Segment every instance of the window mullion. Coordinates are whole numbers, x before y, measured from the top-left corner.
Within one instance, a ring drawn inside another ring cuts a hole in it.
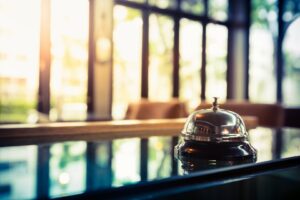
[[[277,39],[276,58],[276,74],[277,82],[276,80],[277,85],[276,94],[276,98],[277,102],[282,102],[282,89],[283,71],[283,59],[282,46],[284,35],[284,30],[283,11],[283,1],[279,0],[278,1],[277,5],[278,7],[278,35]]]
[[[179,21],[180,20],[179,16],[175,16],[174,19],[174,38],[173,55],[173,97],[178,97],[179,95],[179,30],[180,26]]]
[[[39,75],[38,98],[38,108],[37,108],[39,112],[44,113],[48,115],[50,110],[50,68],[51,62],[50,35],[50,28],[51,22],[50,20],[51,4],[50,0],[44,0],[42,1],[41,2],[41,10],[40,33],[40,58]]]
[[[89,34],[88,43],[89,41],[88,48],[88,78],[87,99],[87,107],[88,113],[92,113],[95,111],[94,106],[94,80],[93,82],[94,76],[94,60],[95,56],[94,47],[94,10],[95,4],[94,0],[90,0],[89,3]]]
[[[207,20],[203,21],[205,22],[202,22],[203,29],[202,36],[202,56],[201,54],[202,59],[200,77],[201,75],[201,100],[205,100],[206,96],[205,94],[206,92],[206,32]],[[206,20],[208,16],[208,0],[204,0],[204,14]]]
[[[142,45],[142,63],[141,86],[141,94],[142,98],[148,98],[148,79],[149,75],[148,71],[149,63],[149,12],[148,10],[144,10],[143,13],[143,26]]]
[[[202,55],[201,72],[201,100],[205,100],[206,96],[205,94],[206,90],[206,23],[203,23],[203,27],[202,40]]]

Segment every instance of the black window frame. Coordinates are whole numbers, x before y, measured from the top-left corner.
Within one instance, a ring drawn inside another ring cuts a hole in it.
[[[148,4],[148,0],[143,3],[127,0],[114,0],[114,5],[120,5],[139,10],[142,12],[143,23],[142,44],[142,62],[141,66],[142,70],[141,79],[141,97],[148,98],[148,84],[149,32],[149,17],[150,13],[166,15],[174,19],[174,37],[173,60],[173,88],[172,97],[179,97],[179,64],[179,32],[180,26],[179,22],[181,18],[189,19],[201,23],[203,28],[202,41],[202,58],[200,78],[201,90],[201,99],[205,101],[206,85],[206,28],[207,24],[218,24],[226,27],[228,31],[227,71],[227,99],[234,99],[233,91],[234,87],[232,81],[234,77],[231,72],[234,70],[233,50],[236,44],[232,40],[232,33],[236,28],[241,28],[245,31],[247,42],[244,49],[247,61],[245,63],[245,76],[244,99],[248,101],[249,97],[249,33],[251,22],[251,5],[252,1],[228,0],[228,17],[226,21],[222,21],[216,20],[208,16],[208,2],[211,0],[203,0],[205,9],[203,15],[198,15],[182,11],[179,5],[184,0],[177,0],[177,7],[174,9],[170,8],[164,9]],[[50,24],[51,0],[41,0],[40,60],[39,72],[38,101],[37,110],[42,113],[49,114],[50,108],[50,68],[51,64],[50,39]],[[283,103],[283,93],[284,61],[282,47],[286,25],[283,19],[285,0],[277,0],[278,28],[277,46],[275,54],[276,86],[276,99],[278,103]],[[92,33],[94,29],[94,12],[95,0],[89,0],[89,45],[88,52],[89,56],[88,67],[88,80],[87,105],[89,114],[94,112],[94,92],[93,77],[94,69],[93,60],[95,56],[94,51],[94,41]],[[237,13],[236,4],[239,2],[245,5],[243,12],[245,12],[246,19],[241,22],[235,20]]]
[[[229,16],[230,5],[230,1],[228,1],[228,8],[227,12],[228,16],[228,19],[224,21],[216,20],[212,18],[208,15],[209,11],[209,0],[204,0],[204,10],[203,14],[194,14],[183,11],[180,6],[182,0],[176,0],[176,8],[160,8],[156,6],[148,4],[148,0],[142,3],[126,0],[115,0],[115,5],[119,5],[139,10],[142,14],[143,22],[142,54],[142,62],[141,97],[144,98],[148,98],[148,69],[149,49],[148,51],[149,43],[149,16],[151,13],[163,15],[170,17],[174,21],[173,62],[173,73],[172,77],[173,81],[173,86],[172,97],[177,98],[179,97],[179,91],[180,87],[179,78],[179,70],[180,66],[179,61],[179,41],[180,19],[184,18],[187,19],[192,20],[201,24],[203,29],[202,34],[202,55],[198,55],[202,57],[200,77],[201,90],[201,94],[200,98],[205,101],[206,97],[205,95],[206,91],[206,26],[209,24],[216,24],[221,25],[226,27],[228,31],[228,39],[231,30],[235,25],[231,22]],[[229,70],[230,62],[229,58],[231,53],[228,50],[227,55],[227,71]],[[227,98],[230,98],[229,92],[227,90]],[[227,80],[230,79],[227,72]],[[227,44],[229,47],[229,39]]]
[[[227,28],[228,32],[227,49],[227,71],[226,75],[227,87],[227,99],[232,99],[233,84],[231,81],[233,78],[231,71],[233,70],[233,49],[235,44],[233,44],[231,35],[235,28],[242,28],[249,33],[250,20],[241,23],[234,20],[235,14],[234,6],[235,0],[228,0],[227,20],[223,21],[214,19],[208,15],[209,11],[209,0],[203,0],[204,6],[204,13],[199,15],[186,12],[181,10],[180,5],[183,0],[176,0],[177,8],[161,8],[148,4],[148,0],[142,3],[126,0],[114,0],[114,5],[119,5],[139,10],[142,14],[143,23],[142,42],[142,51],[141,66],[142,70],[141,77],[141,98],[148,98],[148,89],[149,45],[149,17],[151,13],[164,15],[170,17],[174,22],[173,70],[172,81],[173,79],[173,86],[172,97],[178,98],[180,86],[179,79],[179,70],[180,66],[179,59],[179,41],[180,19],[188,19],[200,23],[202,26],[202,55],[198,55],[202,57],[200,76],[201,94],[199,98],[202,100],[206,100],[206,42],[207,38],[206,31],[207,24],[214,24],[221,25]],[[51,0],[41,0],[41,17],[40,62],[40,71],[38,95],[38,104],[37,108],[39,112],[49,114],[50,108],[50,79],[51,57],[50,30]],[[89,0],[89,28],[88,67],[87,109],[88,113],[94,113],[94,87],[93,80],[94,66],[93,61],[95,56],[93,32],[95,27],[94,20],[94,12],[95,0]],[[248,99],[248,74],[246,75],[245,99]],[[247,59],[249,52],[249,47],[246,48]],[[246,73],[248,73],[248,63],[247,61]],[[246,8],[250,9],[247,3]],[[250,12],[247,13],[250,19]]]

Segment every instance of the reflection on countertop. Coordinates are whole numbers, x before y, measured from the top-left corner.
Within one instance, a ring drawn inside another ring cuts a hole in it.
[[[185,174],[200,170],[210,170],[211,168],[231,166],[237,164],[243,164],[243,162],[211,162],[199,161],[192,163],[190,159],[186,162],[178,162],[174,157],[174,147],[177,143],[177,138],[168,136],[167,137],[155,136],[147,139],[133,138],[119,139],[107,141],[96,141],[92,142],[82,141],[72,141],[61,143],[34,145],[0,147],[0,199],[30,199],[47,196],[51,198],[82,193],[88,191],[116,187],[148,181],[156,180]],[[300,129],[289,129],[275,130],[260,127],[249,132],[249,138],[250,142],[257,151],[257,163],[274,160],[274,159],[300,156]]]

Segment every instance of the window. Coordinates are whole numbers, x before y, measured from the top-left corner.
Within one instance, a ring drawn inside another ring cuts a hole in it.
[[[11,1],[0,1],[0,83],[0,123],[25,122],[32,121],[37,102],[38,77],[39,55],[40,1],[38,0],[27,0],[21,1],[13,0]]]
[[[269,103],[278,102],[282,103],[286,106],[300,106],[299,95],[299,89],[300,85],[299,78],[299,63],[299,49],[297,44],[299,43],[299,20],[297,17],[300,12],[299,1],[295,0],[287,0],[281,1],[277,0],[265,1],[252,0],[252,22],[250,30],[250,70],[249,74],[250,78],[250,98],[252,101]]]
[[[283,90],[283,103],[288,106],[299,107],[300,105],[300,93],[297,91],[300,91],[300,66],[299,62],[300,58],[300,51],[299,47],[300,37],[300,20],[299,16],[300,10],[299,2],[295,0],[286,0],[283,6],[283,21],[286,28],[284,32],[283,45],[283,59],[284,57],[283,63],[284,67]]]
[[[172,19],[168,17],[156,14],[151,14],[149,18],[149,54],[149,99],[154,100],[158,100],[163,101],[169,100],[172,96],[172,83],[173,61],[173,55],[174,37],[173,30],[174,24]]]
[[[219,96],[222,100],[226,99],[227,92],[227,65],[228,15],[228,0],[198,1],[189,1],[191,0],[179,1],[174,0],[166,1],[125,1],[115,0],[115,15],[119,15],[119,10],[127,10],[127,15],[132,16],[137,12],[141,13],[142,18],[142,26],[134,30],[129,23],[124,25],[138,38],[142,35],[142,45],[137,49],[136,42],[132,44],[134,51],[139,50],[143,62],[132,65],[127,67],[127,71],[134,66],[135,70],[131,70],[131,74],[122,73],[122,78],[117,74],[113,74],[114,78],[114,92],[113,99],[119,99],[120,93],[122,93],[124,98],[135,98],[131,100],[139,100],[136,96],[148,98],[151,100],[167,101],[173,98],[179,98],[186,101],[191,110],[197,106],[201,100],[208,99],[214,96]],[[126,108],[126,104],[114,100],[113,107],[115,111],[114,116],[124,116]],[[119,58],[117,55],[114,59],[114,71],[121,70],[121,66],[117,63]],[[116,43],[114,47],[115,54],[119,52],[123,48]],[[116,32],[119,26],[117,22],[113,30]],[[132,84],[132,76],[137,81],[142,81]],[[123,79],[127,79],[127,84],[122,84]],[[135,94],[128,92],[124,95],[125,91],[135,91]],[[124,36],[123,32],[123,40],[126,41],[128,37]],[[141,78],[143,74],[147,78]]]
[[[284,102],[286,105],[293,106],[299,106],[300,104],[300,96],[299,92],[295,92],[300,90],[300,63],[299,65],[300,57],[300,50],[299,46],[294,44],[299,44],[300,40],[299,34],[300,35],[299,29],[300,31],[300,18],[298,18],[291,23],[286,33],[284,40],[283,47],[283,51],[285,60],[284,65],[285,63],[285,76],[283,84],[284,84]]]
[[[181,7],[182,11],[198,15],[200,14],[203,15],[205,10],[204,1],[204,0],[195,1],[185,0],[181,2]]]
[[[50,116],[52,120],[84,120],[87,116],[87,74],[88,52],[88,11],[89,7],[88,0],[81,0],[77,1],[67,0],[51,0],[51,63],[50,69],[51,69],[50,81],[51,91],[50,90],[51,98],[51,105]]]
[[[114,59],[113,76],[114,74],[113,83],[113,101],[112,114],[115,119],[121,119],[124,117],[128,102],[140,100],[141,82],[141,63],[142,31],[142,19],[141,12],[135,9],[128,8],[121,6],[114,6],[114,29],[113,33],[114,51],[113,55]]]
[[[275,59],[276,50],[275,52],[276,44],[275,42],[277,37],[277,18],[276,1],[262,1],[252,0],[252,10],[251,15],[252,23],[250,29],[250,53],[249,86],[249,96],[251,101],[257,102],[272,103],[276,102],[276,72]]]
[[[198,105],[199,101],[199,97],[201,96],[201,82],[200,77],[201,73],[202,53],[202,33],[203,29],[201,24],[191,20],[184,18],[180,20],[180,28],[181,26],[179,37],[180,37],[179,41],[180,41],[179,47],[180,59],[179,64],[180,62],[180,70],[179,68],[180,79],[179,86],[180,84],[179,93],[179,98],[189,103],[188,108],[194,108]]]
[[[239,42],[233,42],[233,32],[238,29],[248,30],[246,19],[236,23],[234,5],[229,0],[166,0],[162,1],[148,0],[113,0],[113,22],[102,27],[109,30],[113,23],[112,36],[110,30],[103,34],[93,32],[99,21],[91,19],[102,17],[93,13],[98,7],[106,5],[86,0],[73,1],[69,0],[25,0],[21,2],[13,1],[1,1],[0,24],[0,123],[17,122],[37,122],[40,115],[37,111],[47,114],[46,118],[51,121],[72,120],[86,120],[89,112],[96,110],[89,105],[96,101],[90,93],[96,89],[102,90],[110,80],[99,86],[102,82],[93,80],[95,74],[111,70],[113,84],[107,86],[112,93],[112,101],[101,106],[112,107],[112,115],[114,119],[123,119],[129,102],[145,98],[153,100],[167,101],[174,97],[186,101],[191,111],[197,106],[201,100],[210,100],[214,96],[218,96],[223,100],[231,97],[229,92],[233,87],[230,81],[232,68],[240,66],[232,66],[233,48]],[[298,22],[295,18],[299,12],[299,3],[295,0],[278,1],[274,0],[251,0],[251,12],[249,69],[245,82],[249,79],[249,100],[256,102],[282,102],[289,106],[299,106],[298,52],[295,46],[298,40]],[[99,63],[103,62],[102,56],[107,63],[108,70]],[[98,52],[104,49],[112,50],[112,61],[110,52]],[[40,106],[41,101],[46,105],[46,109]],[[246,61],[248,48],[244,48]],[[101,95],[97,94],[97,103]],[[49,92],[41,93],[49,88]],[[45,23],[49,28],[45,29]]]
[[[16,1],[0,1],[0,40],[1,44],[0,51],[0,123],[38,122],[41,115],[37,113],[37,109],[38,95],[38,88],[43,86],[39,85],[39,79],[44,79],[44,77],[39,77],[39,70],[48,77],[47,70],[51,68],[50,83],[45,80],[47,85],[51,85],[50,100],[51,107],[50,116],[50,120],[82,120],[86,119],[87,101],[87,69],[88,47],[88,14],[89,5],[88,0],[80,0],[75,2],[68,0],[59,1],[55,0],[34,0]],[[40,27],[40,23],[44,24],[47,22],[40,22],[45,18],[50,18],[51,26],[49,24],[51,32],[45,32],[44,27]],[[40,58],[40,54],[44,55],[51,51],[51,58]],[[50,35],[51,41],[51,46],[44,45],[47,40],[48,35]],[[51,63],[51,66],[47,66],[45,62]],[[48,121],[48,115],[43,118]],[[41,28],[44,31],[40,36]]]
[[[207,56],[207,86],[206,95],[207,99],[211,99],[214,97],[218,97],[222,100],[226,100],[226,82],[227,60],[226,61],[227,53],[227,35],[228,35],[226,27],[219,25],[211,24],[207,24],[207,48],[206,52]]]
[[[228,0],[210,0],[208,1],[209,7],[208,11],[209,15],[210,16],[214,18],[214,19],[221,20],[223,21],[228,19]]]

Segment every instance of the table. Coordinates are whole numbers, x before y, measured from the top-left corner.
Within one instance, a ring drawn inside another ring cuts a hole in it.
[[[85,123],[69,124],[0,126],[0,199],[23,199],[46,198],[79,199],[91,199],[100,197],[103,199],[122,198],[154,199],[169,198],[173,199],[214,198],[226,197],[236,199],[243,197],[247,199],[270,197],[282,197],[279,195],[289,195],[300,194],[295,188],[299,188],[300,184],[300,129],[283,128],[276,130],[258,127],[249,131],[249,138],[251,143],[258,151],[258,158],[256,163],[233,165],[212,165],[193,171],[185,169],[183,163],[174,158],[173,150],[178,141],[178,135],[183,121],[179,119],[173,120],[155,120],[116,122],[98,123]],[[22,132],[26,136],[32,135],[31,139],[22,136]],[[271,190],[270,186],[282,189]],[[40,134],[34,133],[38,130]],[[44,127],[53,127],[48,129]]]

